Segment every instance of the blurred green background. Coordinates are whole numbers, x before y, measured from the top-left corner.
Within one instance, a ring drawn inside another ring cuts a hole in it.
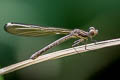
[[[24,37],[12,35],[4,31],[4,25],[9,22],[15,22],[19,23],[32,24],[44,26],[53,26],[63,28],[74,29],[78,28],[86,30],[91,26],[95,26],[99,31],[99,35],[98,35],[94,38],[98,41],[116,38],[120,38],[120,0],[0,0],[0,68],[10,65],[27,59],[36,51],[40,49],[50,43],[58,39],[63,36],[63,35],[35,37]],[[120,46],[113,46],[115,47],[111,47],[89,52],[83,53],[81,57],[79,54],[55,60],[48,61],[25,68],[5,75],[0,78],[0,80],[13,80],[108,80],[110,79],[119,80],[120,78],[118,73],[120,72]],[[67,48],[70,48],[73,43],[75,39],[72,39],[60,45],[49,50],[48,52],[51,52]]]

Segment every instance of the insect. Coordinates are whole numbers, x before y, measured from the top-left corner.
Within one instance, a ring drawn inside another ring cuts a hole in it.
[[[29,58],[34,59],[35,59],[43,53],[49,49],[57,45],[58,45],[63,42],[71,38],[77,38],[79,39],[73,42],[75,43],[71,46],[74,47],[78,45],[79,45],[80,42],[87,41],[89,37],[92,41],[92,38],[98,34],[98,29],[97,31],[94,27],[90,27],[88,32],[80,29],[75,29],[73,30],[60,28],[46,27],[36,26],[34,25],[22,24],[10,22],[11,23],[7,23],[4,27],[5,31],[12,34],[16,35],[25,36],[30,36],[37,37],[46,35],[59,34],[57,35],[62,34],[63,34],[67,35],[55,41],[41,49],[35,53]],[[86,50],[86,46],[85,44],[85,48]]]

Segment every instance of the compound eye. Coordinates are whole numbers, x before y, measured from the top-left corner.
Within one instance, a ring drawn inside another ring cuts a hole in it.
[[[92,36],[95,35],[94,31],[90,31],[90,33]]]

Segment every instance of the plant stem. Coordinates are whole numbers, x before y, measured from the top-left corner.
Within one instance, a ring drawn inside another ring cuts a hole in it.
[[[12,72],[26,67],[31,65],[45,61],[59,58],[75,54],[78,54],[78,52],[81,53],[89,51],[103,48],[111,46],[120,45],[120,38],[116,39],[115,39],[103,41],[98,42],[95,44],[96,43],[87,44],[87,49],[85,49],[85,45],[79,46],[72,48],[70,48],[58,51],[43,55],[39,56],[38,58],[34,60],[30,59],[20,62],[19,62],[15,64],[13,64],[11,65],[0,69],[0,75],[6,74]]]

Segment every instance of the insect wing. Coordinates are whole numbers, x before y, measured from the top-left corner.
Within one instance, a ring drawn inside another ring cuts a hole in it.
[[[69,34],[71,31],[72,30],[59,28],[48,27],[44,27],[32,25],[21,24],[15,23],[7,23],[4,27],[6,32],[8,32],[15,35],[25,36],[29,36],[38,37],[44,35],[60,34]]]

